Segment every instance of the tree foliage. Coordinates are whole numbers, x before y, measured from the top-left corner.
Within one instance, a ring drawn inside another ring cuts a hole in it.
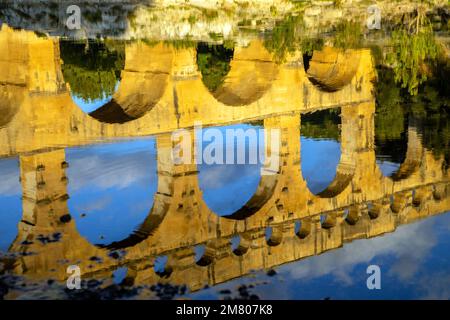
[[[418,123],[424,146],[433,152],[436,157],[444,156],[447,167],[450,163],[450,104],[447,80],[450,74],[450,67],[448,61],[441,61],[433,71],[433,77],[428,78],[418,90],[416,95],[411,95],[407,89],[395,83],[395,71],[389,68],[378,68],[378,81],[376,87],[376,98],[375,137],[378,145],[384,148],[383,152],[390,154],[395,157],[400,147],[397,142],[405,141],[408,118],[412,117]]]
[[[312,55],[312,51],[322,49],[324,42],[322,38],[305,37],[304,32],[304,25],[302,16],[289,16],[282,21],[278,22],[274,28],[270,33],[265,35],[264,44],[265,48],[273,55],[274,59],[277,63],[281,63],[285,62],[288,55],[293,53],[298,50],[308,55]]]
[[[407,14],[403,17],[403,21],[392,34],[392,51],[388,56],[388,63],[392,65],[395,73],[395,81],[401,85],[401,87],[407,89],[411,95],[417,95],[420,85],[424,83],[428,78],[430,65],[435,63],[440,53],[440,48],[435,40],[431,24],[426,16],[425,7],[422,3],[419,3],[415,11],[411,14]]]
[[[125,56],[123,46],[119,44],[101,42],[99,41],[91,41],[87,43],[74,42],[70,41],[62,41],[60,44],[61,57],[63,61],[62,69],[65,81],[70,85],[72,94],[88,102],[107,97],[112,95],[120,78],[120,73],[124,66],[124,60]]]
[[[353,49],[360,48],[362,44],[363,37],[361,25],[358,21],[345,20],[337,25],[335,29],[334,40],[334,46],[338,48],[347,49]]]
[[[309,138],[330,139],[340,141],[340,132],[339,125],[341,124],[340,113],[340,109],[329,109],[315,112],[310,114],[306,114],[302,115],[301,122],[301,135]]]
[[[208,89],[213,93],[223,82],[230,69],[230,63],[233,57],[234,49],[230,48],[228,44],[227,46],[221,45],[217,45],[199,44],[197,48],[197,61],[198,67],[202,75],[203,82]]]
[[[393,31],[392,37],[393,45],[393,52],[388,57],[388,63],[392,65],[395,73],[395,81],[401,85],[401,87],[407,89],[411,95],[417,95],[419,86],[428,79],[428,75],[427,64],[434,62],[438,56],[439,48],[434,39],[433,33],[425,30],[415,34],[411,34],[405,30]]]

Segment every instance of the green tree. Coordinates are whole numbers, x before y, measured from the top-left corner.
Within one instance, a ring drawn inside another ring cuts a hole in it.
[[[393,72],[387,68],[378,68],[378,80],[376,88],[376,110],[375,125],[376,139],[382,141],[399,139],[405,130],[405,125],[404,121],[405,115],[404,105],[405,101],[401,93],[401,89],[396,85]]]
[[[228,42],[227,45],[217,45],[199,44],[197,48],[197,63],[203,79],[203,82],[208,89],[213,93],[223,82],[230,69],[230,63],[233,57],[234,50]]]
[[[361,47],[363,38],[362,35],[361,23],[354,21],[349,21],[345,20],[337,25],[335,29],[334,42],[335,47],[344,49],[359,48]]]
[[[63,61],[62,69],[65,81],[69,83],[72,93],[77,97],[89,102],[111,96],[114,92],[117,83],[120,79],[120,73],[124,66],[124,59],[125,57],[123,44],[110,42],[91,41],[84,43],[69,41],[60,41],[60,47],[61,57]]]
[[[317,38],[305,37],[303,32],[304,28],[303,17],[299,15],[297,16],[289,16],[282,21],[278,22],[272,31],[265,35],[264,44],[265,48],[273,55],[274,59],[277,63],[284,63],[288,55],[293,53],[298,50],[302,51],[305,55],[312,55],[312,51],[322,49],[324,42],[322,38]]]
[[[340,109],[327,109],[329,110],[324,110],[302,115],[301,122],[301,135],[305,137],[325,139],[330,139],[340,141],[340,132],[339,125],[341,124],[340,113]]]
[[[429,68],[438,59],[440,52],[440,48],[435,40],[431,24],[426,15],[425,7],[422,0],[417,6],[416,10],[411,14],[404,15],[405,24],[401,24],[392,34],[392,51],[388,56],[387,62],[394,67],[395,81],[401,85],[401,87],[407,89],[411,95],[417,95],[420,85],[424,83],[428,78]]]

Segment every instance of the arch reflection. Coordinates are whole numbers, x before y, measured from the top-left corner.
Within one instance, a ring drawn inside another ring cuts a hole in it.
[[[104,245],[126,238],[141,223],[148,220],[147,216],[153,204],[153,197],[157,189],[156,156],[155,139],[151,138],[130,142],[99,145],[83,148],[71,148],[66,150],[66,158],[69,165],[67,169],[69,200],[69,210],[75,219],[79,232],[92,243]]]
[[[314,194],[319,194],[329,186],[334,180],[341,157],[340,129],[339,128],[340,124],[339,109],[333,109],[302,115],[301,124],[301,164],[302,174],[307,184],[309,190]]]
[[[215,163],[209,164],[207,159],[203,159],[202,164],[198,164],[199,176],[199,184],[203,194],[203,198],[205,202],[212,211],[221,216],[231,216],[245,206],[250,199],[254,196],[260,183],[261,175],[262,162],[257,159],[256,163],[251,163],[250,159],[256,154],[259,157],[261,150],[264,150],[264,140],[259,135],[259,131],[263,127],[256,125],[235,125],[211,129],[204,129],[202,141],[196,143],[202,143],[202,149],[207,157],[209,154],[211,143],[217,143],[218,147],[223,149],[223,152],[218,150],[215,152],[221,152],[222,163],[226,163],[225,154],[234,153],[233,163],[227,164],[219,164]],[[216,139],[208,134],[208,130],[217,130],[218,136],[225,137],[225,140],[213,141]],[[243,163],[238,164],[239,158],[238,152],[245,152],[245,158]],[[239,148],[241,145],[245,149]],[[211,153],[216,156],[214,151]],[[235,138],[232,136],[236,134]]]
[[[160,43],[151,45],[139,42],[126,45],[122,42],[116,41],[92,41],[81,43],[62,41],[60,45],[61,57],[64,61],[62,68],[64,79],[70,86],[71,95],[74,101],[82,110],[101,122],[108,123],[123,123],[140,118],[154,107],[159,101],[165,92],[172,64],[172,55],[171,48]],[[142,60],[144,56],[150,58]]]

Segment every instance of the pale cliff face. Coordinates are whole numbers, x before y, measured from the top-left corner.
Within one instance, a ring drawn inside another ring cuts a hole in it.
[[[221,35],[225,37],[236,36],[236,30],[243,25],[255,26],[264,24],[263,20],[279,19],[292,11],[293,7],[292,3],[286,0],[231,1],[203,0],[184,1],[177,0],[135,1],[114,2],[87,4],[87,1],[74,1],[81,9],[81,29],[72,31],[66,28],[66,22],[69,16],[66,11],[68,6],[64,3],[53,4],[32,2],[10,3],[6,6],[0,8],[0,21],[14,27],[23,28],[56,35],[95,38],[99,35],[124,39],[145,38],[162,40],[167,39],[183,39],[187,37],[194,40],[212,40],[215,35]]]
[[[58,2],[54,4],[39,2],[12,2],[0,8],[0,21],[13,27],[33,30],[53,35],[85,38],[110,37],[124,39],[181,40],[221,41],[223,39],[238,39],[245,42],[255,38],[261,32],[272,30],[277,21],[282,20],[291,15],[298,15],[302,16],[306,33],[314,34],[320,31],[327,32],[344,19],[353,19],[364,25],[369,15],[367,2],[352,0],[342,1],[339,5],[333,1],[310,1],[294,2],[286,0],[175,0],[135,1],[88,4],[87,1],[75,0],[81,11],[81,28],[71,31],[65,26],[68,17],[66,4]],[[384,21],[392,19],[401,14],[413,11],[417,3],[409,0],[399,1],[377,1]],[[441,14],[448,15],[449,10],[447,1],[438,0],[428,8],[436,14],[439,8]]]

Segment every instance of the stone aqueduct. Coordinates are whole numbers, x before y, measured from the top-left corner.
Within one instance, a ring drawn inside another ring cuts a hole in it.
[[[216,92],[210,93],[203,83],[197,65],[195,48],[177,49],[161,44],[150,46],[142,42],[127,45],[125,51],[125,67],[122,72],[120,85],[111,102],[88,116],[72,100],[69,87],[63,80],[58,39],[41,38],[29,31],[16,31],[4,26],[0,32],[0,92],[2,113],[0,117],[0,157],[56,146],[78,145],[108,138],[150,135],[169,132],[181,128],[191,128],[197,120],[204,126],[223,125],[261,119],[274,115],[299,113],[372,101],[372,83],[374,75],[370,50],[349,50],[343,53],[330,47],[315,53],[306,74],[301,53],[293,54],[285,64],[276,64],[259,40],[246,47],[236,47],[230,70],[224,84]]]
[[[193,290],[241,276],[254,270],[268,268],[337,248],[354,239],[367,238],[394,231],[397,226],[450,210],[449,175],[442,158],[436,158],[422,144],[416,127],[408,128],[408,149],[405,161],[392,177],[384,177],[377,165],[374,148],[374,127],[373,68],[370,52],[365,50],[341,52],[330,48],[314,53],[306,74],[299,54],[282,65],[276,65],[258,41],[245,48],[236,48],[229,75],[223,86],[213,93],[207,91],[196,68],[195,49],[176,50],[160,45],[129,44],[126,49],[126,61],[120,86],[109,107],[117,112],[109,113],[106,107],[91,115],[84,114],[72,101],[69,90],[62,77],[57,40],[38,37],[32,33],[3,28],[0,34],[1,66],[0,73],[2,119],[0,123],[0,156],[19,155],[23,198],[23,214],[17,237],[10,248],[11,252],[40,254],[21,255],[16,262],[16,272],[35,278],[65,279],[67,264],[79,264],[83,274],[110,275],[117,267],[128,266],[128,276],[138,284],[162,281],[185,283]],[[96,142],[100,139],[146,135],[157,134],[158,189],[147,218],[138,229],[126,239],[102,247],[91,244],[79,234],[74,221],[69,219],[66,166],[64,147]],[[273,175],[262,176],[256,192],[244,207],[227,217],[220,217],[210,210],[202,198],[196,165],[175,165],[171,158],[173,146],[170,132],[180,128],[191,129],[195,121],[201,120],[204,126],[237,123],[263,118],[264,128],[281,128],[280,167]],[[334,107],[341,107],[341,158],[334,181],[323,191],[316,195],[310,192],[302,175],[300,151],[300,121],[302,113]],[[169,256],[165,272],[157,274],[152,267],[155,258],[162,255]],[[205,255],[195,262],[194,248],[205,244]],[[120,259],[110,256],[111,251],[126,249],[126,255]],[[233,252],[229,239],[240,236],[240,245]],[[272,228],[272,236],[266,240],[265,228]],[[302,223],[298,233],[294,232],[296,222]],[[51,241],[55,234],[63,235],[58,241]]]

